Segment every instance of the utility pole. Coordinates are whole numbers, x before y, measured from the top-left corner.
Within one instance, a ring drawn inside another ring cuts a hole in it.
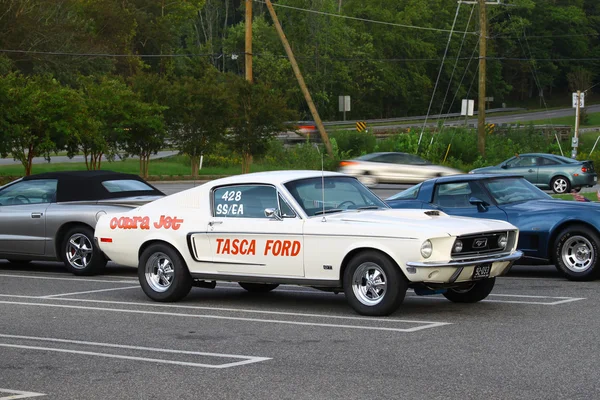
[[[487,46],[487,19],[486,0],[479,0],[480,16],[480,40],[479,63],[479,77],[478,110],[478,136],[477,147],[479,152],[482,157],[485,156],[485,136],[486,132],[485,128],[486,120],[485,110],[486,106],[486,68]]]
[[[283,31],[273,6],[270,0],[264,0],[267,6],[274,23],[277,33],[278,33],[290,62],[302,92],[308,105],[317,127],[320,133],[322,141],[326,149],[329,156],[333,158],[333,150],[327,133],[324,127],[304,80],[292,50]]]
[[[582,94],[579,89],[576,94],[576,111],[575,128],[574,137],[572,141],[572,158],[576,160],[578,149],[578,142],[580,122],[580,110],[581,98]]]
[[[252,14],[252,8],[253,0],[245,0],[245,77],[247,81],[251,83],[253,82],[252,57],[252,23],[253,19]]]

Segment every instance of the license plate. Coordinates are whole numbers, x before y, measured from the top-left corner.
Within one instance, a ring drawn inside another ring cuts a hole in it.
[[[489,278],[492,266],[492,264],[490,263],[485,263],[487,264],[483,264],[475,266],[473,273],[472,279],[478,279]]]

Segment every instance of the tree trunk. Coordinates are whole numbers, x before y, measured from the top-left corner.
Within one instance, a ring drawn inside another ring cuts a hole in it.
[[[252,156],[250,153],[246,152],[245,151],[242,155],[242,173],[249,173],[250,171],[250,167],[252,163]]]
[[[145,156],[145,168],[144,173],[145,171],[144,178],[144,179],[148,179],[149,173],[149,165],[150,153],[147,153]]]
[[[199,175],[199,168],[200,156],[194,155],[196,156],[190,156],[191,160],[192,178],[194,179],[198,179]]]

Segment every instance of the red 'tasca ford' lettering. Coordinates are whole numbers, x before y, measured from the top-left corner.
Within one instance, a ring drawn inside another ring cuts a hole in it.
[[[267,240],[265,246],[264,251],[264,255],[272,254],[274,256],[290,256],[294,257],[298,255],[301,249],[301,245],[299,241],[281,240]]]
[[[230,239],[216,238],[217,246],[216,254],[247,255],[256,255],[256,240],[236,239]]]

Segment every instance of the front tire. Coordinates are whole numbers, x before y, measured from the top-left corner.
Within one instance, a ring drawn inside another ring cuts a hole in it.
[[[494,288],[495,282],[495,278],[489,278],[474,282],[472,286],[467,289],[462,290],[456,289],[448,289],[443,295],[449,300],[456,303],[475,303],[487,298]]]
[[[149,246],[142,254],[139,261],[138,270],[138,278],[142,288],[145,293],[150,299],[160,302],[174,302],[182,299],[189,293],[192,287],[193,281],[185,262],[178,252],[171,247],[165,244],[158,243]]]
[[[238,282],[239,286],[240,286],[247,291],[253,293],[266,293],[271,291],[275,289],[280,285],[278,284],[264,284],[254,283],[242,282]]]
[[[575,281],[587,281],[595,279],[600,275],[600,268],[598,260],[599,254],[600,242],[596,233],[588,227],[581,225],[575,225],[565,229],[559,234],[555,243],[555,249],[554,258],[557,269],[565,275],[567,279]]]
[[[343,285],[346,298],[348,303],[358,314],[370,316],[386,316],[396,311],[404,299],[408,286],[408,282],[398,267],[389,257],[382,253],[375,251],[364,251],[355,256],[349,263],[344,272]]]
[[[95,244],[93,231],[90,227],[81,225],[71,228],[64,237],[61,247],[61,252],[63,261],[67,269],[75,275],[86,276],[99,274],[103,272],[107,263],[107,259],[101,251]]]
[[[562,176],[558,176],[554,178],[553,178],[551,182],[551,187],[554,192],[554,193],[561,194],[569,193],[570,191],[571,186],[570,182],[566,177]]]

